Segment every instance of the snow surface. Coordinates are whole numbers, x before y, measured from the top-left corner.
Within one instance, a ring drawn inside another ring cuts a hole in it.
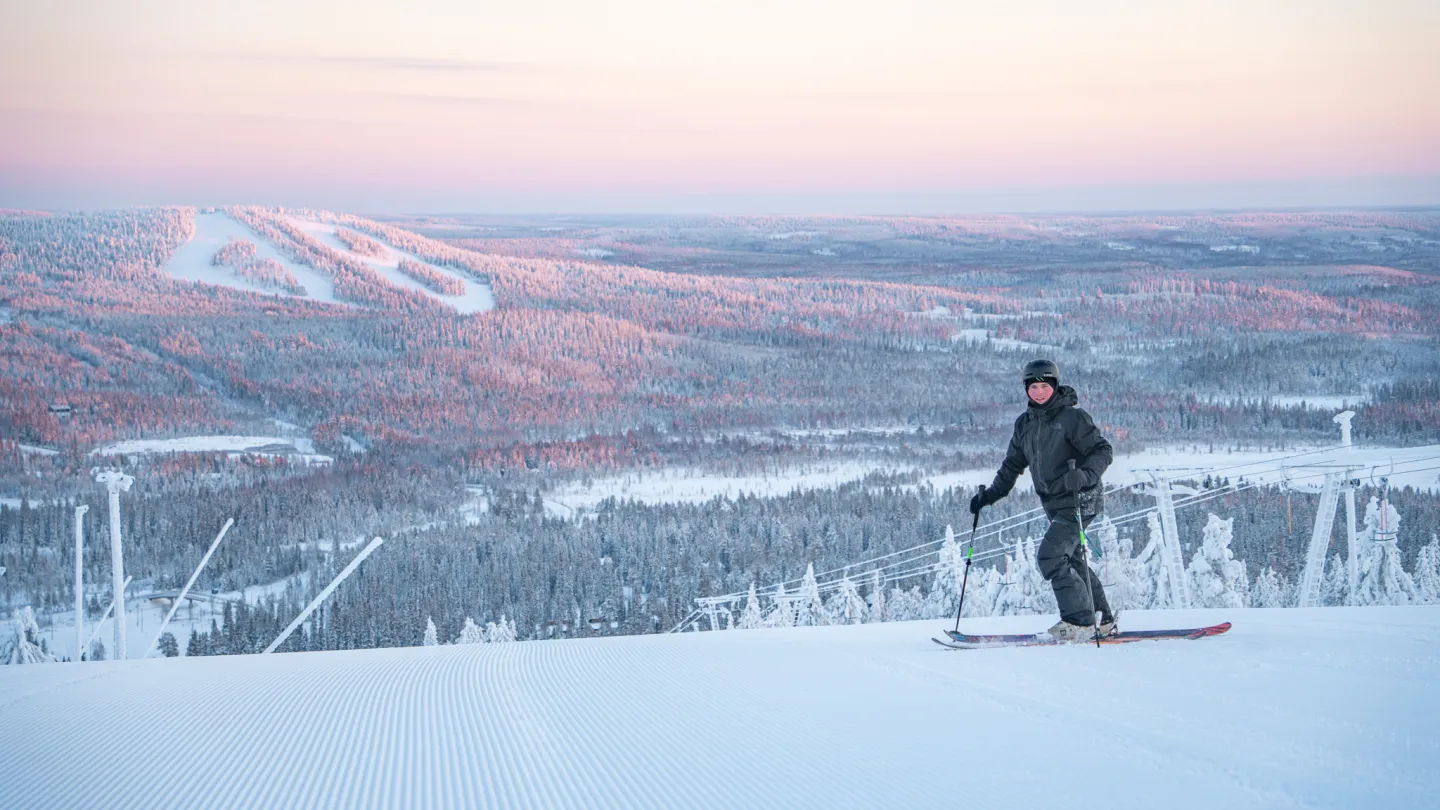
[[[488,285],[450,269],[430,263],[417,256],[380,243],[385,252],[384,256],[374,257],[353,252],[336,237],[336,225],[289,217],[291,223],[328,247],[350,258],[364,263],[394,286],[415,291],[429,296],[465,314],[488,311],[495,307],[492,291]],[[465,288],[464,295],[452,296],[436,293],[398,270],[399,260],[406,258],[429,267],[436,272],[462,282]]]
[[[304,807],[831,808],[844,807],[1095,808],[1428,807],[1440,790],[1440,738],[1433,725],[1440,712],[1440,607],[1137,612],[1123,617],[1129,629],[1235,621],[1235,630],[1214,639],[1120,645],[947,652],[928,641],[945,622],[923,622],[373,650],[0,667],[0,807]],[[1048,616],[966,620],[975,632],[1038,629]],[[96,748],[110,739],[135,743]]]
[[[250,282],[235,275],[230,269],[211,264],[215,253],[233,238],[255,243],[258,258],[274,260],[288,269],[306,290],[305,297],[329,303],[339,303],[335,297],[333,283],[313,268],[299,264],[282,254],[267,239],[256,234],[241,223],[224,213],[198,213],[195,217],[195,232],[191,239],[177,250],[164,265],[163,270],[178,280],[205,283],[280,297],[296,297],[280,291]]]
[[[307,463],[329,464],[333,461],[332,457],[315,453],[313,443],[310,439],[297,437],[289,438],[259,436],[205,435],[168,439],[146,439],[121,441],[98,448],[91,453],[102,456],[159,453],[208,452],[246,453],[256,455],[293,456]]]

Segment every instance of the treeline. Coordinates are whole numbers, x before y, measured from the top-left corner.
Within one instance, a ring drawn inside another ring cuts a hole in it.
[[[444,640],[459,636],[467,617],[483,623],[513,616],[522,638],[581,632],[591,619],[601,619],[606,632],[639,633],[668,629],[695,609],[694,599],[799,580],[810,564],[818,571],[849,569],[856,583],[866,584],[873,558],[939,540],[948,525],[966,525],[968,492],[895,485],[879,477],[831,490],[804,491],[777,498],[717,498],[701,504],[647,505],[609,501],[591,518],[564,520],[548,517],[540,494],[517,489],[491,491],[487,513],[388,534],[386,543],[359,568],[292,644],[294,649],[328,649],[420,644],[429,616]],[[1230,549],[1254,577],[1266,569],[1290,584],[1300,580],[1318,496],[1261,488],[1233,492],[1177,512],[1186,560],[1199,550],[1211,512],[1233,521]],[[201,651],[247,651],[268,642],[354,553],[355,547],[326,555],[292,550],[296,535],[284,515],[313,515],[317,525],[354,509],[349,501],[330,511],[269,499],[283,514],[251,507],[232,531],[249,538],[234,546],[275,568],[246,567],[243,573],[279,578],[309,571],[308,584],[251,607],[244,638],[232,638],[228,621]],[[1440,527],[1440,496],[1408,489],[1391,492],[1390,502],[1402,516],[1398,551],[1408,571]],[[1108,497],[1108,514],[1122,521],[1112,545],[1137,554],[1149,540],[1149,497],[1118,490]],[[1001,552],[1023,559],[1016,546],[1043,533],[1044,521],[1036,520],[981,541],[976,553]],[[393,495],[371,527],[386,524],[385,512],[419,510],[424,488]],[[1032,498],[1009,498],[984,513],[987,525],[1032,509]],[[886,587],[929,592],[935,576],[918,571]],[[64,608],[67,580],[58,572],[54,606]],[[238,576],[240,560],[226,560],[215,576]],[[1337,526],[1330,556],[1345,554],[1343,530]],[[327,499],[333,492],[306,480],[295,483]],[[126,568],[140,573],[147,557],[137,556]],[[1374,492],[1359,492],[1362,506]]]

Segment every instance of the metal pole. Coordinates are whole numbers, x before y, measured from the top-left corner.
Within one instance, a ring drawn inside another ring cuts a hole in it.
[[[968,575],[972,561],[973,553],[973,544],[980,516],[979,509],[975,513],[968,545],[968,549],[965,561],[965,568],[962,580],[962,588],[960,594],[954,631],[958,633],[958,628],[963,608],[964,597],[968,580]],[[980,485],[979,490],[982,494],[985,489],[985,485]]]
[[[286,640],[289,636],[350,574],[371,552],[383,543],[383,538],[375,537],[336,577],[290,624],[262,653],[268,654],[272,652]]]
[[[1100,646],[1100,639],[1093,595],[1093,588],[1088,561],[1088,540],[1086,536],[1080,507],[1077,502],[1075,509],[1075,513],[1080,540],[1080,548],[1084,569],[1084,576],[1091,602],[1092,608],[1090,612],[1094,631],[1094,639],[1098,650]],[[1076,463],[1075,459],[1069,459],[1068,464],[1071,471],[1076,470]]]
[[[99,621],[86,644],[87,653],[89,648],[94,642],[103,628],[104,623],[108,620],[115,607],[115,601],[112,599]],[[128,587],[130,580],[128,577],[123,584]]]
[[[224,525],[183,588],[177,595],[172,605],[155,636],[142,658],[148,657],[154,650],[174,614],[212,555],[234,522],[232,517]]]
[[[75,643],[76,647],[74,661],[79,662],[83,659],[85,638],[84,633],[83,563],[83,518],[88,510],[88,505],[76,506],[74,531],[75,535],[74,572],[75,596]]]
[[[131,476],[113,470],[100,473],[95,480],[107,487],[109,498],[109,520],[112,560],[112,585],[115,595],[115,608],[116,624],[114,637],[116,648],[115,659],[122,660],[128,658],[126,647],[126,626],[124,606],[124,589],[127,581],[124,574],[119,512],[119,492],[128,491],[134,480]]]

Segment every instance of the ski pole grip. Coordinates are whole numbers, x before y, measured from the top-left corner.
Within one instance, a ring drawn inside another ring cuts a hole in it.
[[[1067,460],[1069,469],[1073,471],[1076,469],[1076,462],[1073,458]]]

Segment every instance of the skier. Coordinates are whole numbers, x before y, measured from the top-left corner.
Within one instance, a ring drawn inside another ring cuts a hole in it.
[[[1017,418],[1005,458],[991,485],[978,492],[969,503],[972,515],[1009,494],[1020,474],[1029,466],[1034,487],[1050,523],[1037,551],[1038,569],[1053,588],[1062,619],[1047,631],[1059,641],[1075,641],[1115,633],[1118,619],[1106,599],[1102,584],[1080,553],[1080,530],[1104,510],[1101,477],[1112,461],[1113,450],[1088,413],[1078,407],[1075,389],[1059,384],[1059,367],[1050,360],[1035,360],[1024,366],[1023,379],[1028,398],[1027,410]],[[1097,609],[1101,616],[1097,629],[1095,616]]]

